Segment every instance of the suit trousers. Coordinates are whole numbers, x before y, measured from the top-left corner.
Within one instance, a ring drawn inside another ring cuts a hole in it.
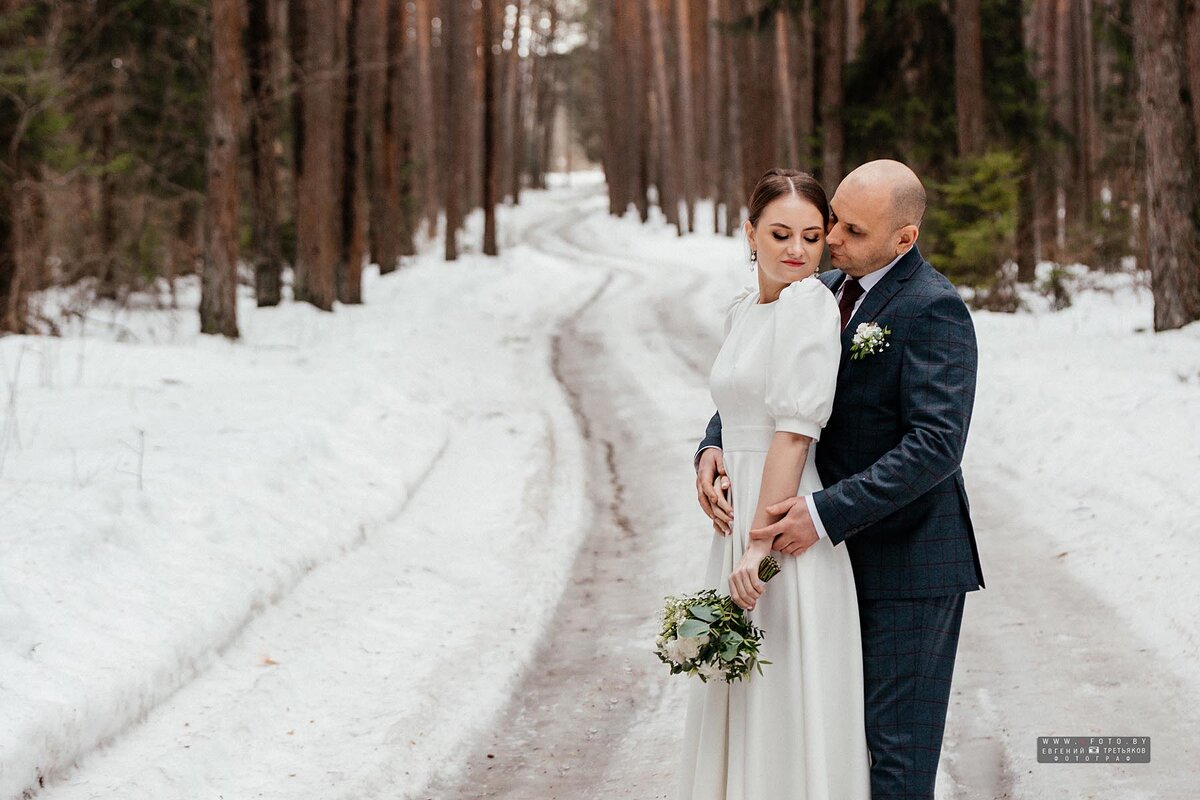
[[[871,758],[871,800],[932,800],[951,687],[951,682],[964,605],[965,593],[938,597],[906,599],[859,599],[863,652],[866,735]]]

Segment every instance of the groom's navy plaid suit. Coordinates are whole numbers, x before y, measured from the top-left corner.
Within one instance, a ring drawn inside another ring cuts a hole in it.
[[[832,413],[817,445],[816,464],[825,488],[812,498],[831,542],[847,546],[856,581],[863,641],[867,739],[872,758],[872,798],[932,798],[965,593],[984,586],[960,465],[973,406],[977,363],[976,339],[969,312],[948,280],[933,269],[913,246],[868,293],[842,333],[843,352]],[[890,329],[889,348],[859,360],[849,358],[855,327],[871,320]],[[719,414],[711,420],[701,448],[722,444]],[[836,270],[819,277],[835,293],[845,276]]]

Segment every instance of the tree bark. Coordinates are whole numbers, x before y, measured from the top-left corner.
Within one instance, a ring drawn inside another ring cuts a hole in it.
[[[812,162],[812,141],[814,133],[814,119],[816,86],[815,74],[816,66],[815,36],[813,16],[813,0],[802,0],[798,24],[793,38],[796,43],[798,80],[796,93],[797,101],[796,107],[799,169],[810,173],[815,172]]]
[[[641,0],[618,0],[624,7],[623,18],[627,21],[628,33],[620,38],[626,42],[627,73],[631,76],[631,90],[628,96],[629,108],[629,126],[627,144],[631,160],[630,168],[633,184],[633,198],[640,219],[644,224],[649,218],[650,157],[651,145],[649,107],[649,91],[646,78],[647,66],[647,43],[644,5]]]
[[[725,91],[727,113],[724,117],[728,155],[724,172],[724,198],[726,221],[725,231],[727,236],[737,236],[740,229],[742,209],[747,199],[743,187],[744,168],[742,158],[742,106],[739,88],[741,65],[736,55],[737,51],[730,35],[723,35],[722,39],[726,78]],[[725,5],[725,18],[728,22],[732,9],[730,5],[732,0],[722,0]]]
[[[821,115],[823,148],[822,157],[822,180],[827,190],[831,192],[844,175],[844,122],[842,108],[844,100],[843,67],[845,52],[845,4],[840,0],[828,0],[825,30],[821,33],[822,49],[822,90]]]
[[[1178,328],[1200,318],[1200,209],[1195,189],[1200,171],[1197,159],[1191,109],[1180,102],[1186,79],[1184,68],[1183,28],[1177,4],[1155,0],[1132,0],[1134,59],[1139,79],[1139,99],[1143,114],[1146,150],[1146,179],[1148,199],[1148,254],[1154,300],[1154,326],[1156,331]]]
[[[301,101],[301,156],[297,170],[297,258],[295,282],[295,299],[310,303],[323,310],[331,310],[335,295],[335,275],[341,247],[342,150],[340,146],[342,111],[338,85],[345,77],[337,62],[340,19],[337,0],[303,0],[303,55],[302,82],[298,93]]]
[[[28,287],[23,260],[19,253],[17,228],[20,223],[23,203],[20,196],[23,190],[20,184],[14,185],[6,180],[0,180],[0,203],[4,204],[5,210],[0,211],[0,331],[24,333],[26,329]]]
[[[980,0],[955,0],[955,96],[958,156],[963,158],[977,156],[985,151],[982,39],[980,11]]]
[[[722,138],[722,124],[724,117],[721,88],[724,82],[724,73],[721,55],[722,51],[721,42],[723,35],[718,28],[720,20],[720,0],[707,0],[707,14],[706,105],[707,137],[706,148],[707,190],[713,202],[713,233],[719,233],[721,229],[720,209],[722,196],[722,170],[725,148]]]
[[[657,142],[659,203],[668,222],[675,225],[679,236],[683,233],[680,215],[675,149],[671,143],[674,131],[671,96],[666,65],[665,40],[662,20],[663,14],[662,5],[664,0],[649,0],[647,6],[655,85],[654,100],[657,127],[655,138]]]
[[[364,29],[361,23],[363,6],[362,0],[341,0],[342,29],[345,33],[341,48],[346,68],[342,78],[345,89],[342,142],[343,151],[341,248],[336,277],[337,298],[341,303],[358,304],[362,302],[361,280],[366,238],[365,124],[362,58]]]
[[[252,153],[251,166],[253,185],[253,254],[257,306],[275,306],[281,301],[282,281],[282,244],[279,223],[279,185],[275,151],[279,124],[275,56],[280,36],[272,14],[273,0],[249,0],[248,75],[253,106],[250,129]]]
[[[498,10],[493,0],[483,0],[482,10],[483,40],[483,90],[484,96],[483,111],[483,156],[484,164],[483,207],[485,219],[483,242],[483,254],[493,256],[498,255],[496,228],[496,208],[499,184],[499,164],[497,123],[499,116],[497,109],[497,80],[496,57],[493,48],[500,46],[494,40],[497,27],[496,15]]]
[[[358,41],[361,76],[361,93],[365,124],[366,189],[368,205],[368,229],[367,250],[371,261],[379,264],[381,274],[393,269],[396,259],[395,226],[389,223],[389,205],[395,203],[395,193],[388,183],[388,138],[390,133],[387,116],[387,79],[392,57],[389,42],[393,26],[399,23],[393,19],[388,0],[360,0],[362,7],[359,13],[361,33]]]
[[[442,99],[446,122],[446,144],[448,159],[444,162],[446,174],[443,204],[445,215],[444,257],[446,261],[455,261],[458,257],[457,235],[463,219],[462,194],[466,184],[463,178],[462,145],[466,121],[463,117],[463,98],[468,92],[463,40],[469,33],[465,10],[460,3],[450,0],[443,5],[442,45],[446,60],[446,84]]]
[[[1095,67],[1092,0],[1074,0],[1071,5],[1072,16],[1071,21],[1073,44],[1075,115],[1074,127],[1076,134],[1076,142],[1074,171],[1077,189],[1076,221],[1081,229],[1088,229],[1095,221],[1094,211],[1098,198],[1095,183],[1097,152],[1097,133]]]
[[[1200,140],[1200,0],[1184,0],[1185,31],[1185,54],[1187,85],[1190,94],[1193,126],[1196,136]]]
[[[775,12],[775,26],[774,30],[776,57],[776,71],[778,84],[782,122],[781,130],[782,146],[781,150],[788,168],[797,169],[799,164],[797,144],[797,133],[794,112],[793,93],[791,81],[791,67],[789,62],[790,34],[789,14],[785,7],[781,6]]]
[[[846,42],[845,63],[849,64],[856,60],[864,40],[864,32],[862,24],[862,19],[866,6],[866,0],[845,0],[846,27]]]
[[[200,316],[200,332],[237,338],[238,184],[238,134],[241,124],[243,10],[240,0],[212,0],[212,69],[207,164],[206,249],[201,285]]]
[[[686,0],[677,0],[675,4],[676,10],[678,49],[677,53],[678,71],[678,83],[677,92],[680,99],[679,117],[680,149],[680,162],[683,166],[678,173],[680,190],[687,215],[687,227],[689,232],[695,232],[696,187],[695,182],[696,149],[694,131],[693,88],[691,77],[692,61],[691,44],[690,3]]]
[[[514,70],[511,127],[511,155],[508,166],[510,171],[507,177],[509,195],[513,204],[519,203],[524,171],[523,157],[526,140],[525,108],[526,88],[529,72],[528,65],[530,58],[520,56],[519,48],[515,58]],[[527,10],[527,0],[517,0],[517,18],[514,45],[518,44],[525,29],[522,22]]]
[[[436,232],[441,196],[438,168],[439,161],[436,144],[440,128],[439,113],[443,105],[434,101],[434,57],[431,40],[431,21],[429,0],[415,0],[413,8],[413,23],[415,31],[416,97],[416,112],[411,122],[415,126],[416,156],[420,170],[420,182],[424,214],[429,235],[433,236]]]

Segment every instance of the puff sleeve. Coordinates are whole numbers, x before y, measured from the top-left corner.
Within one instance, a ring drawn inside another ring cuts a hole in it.
[[[744,302],[750,294],[756,291],[753,287],[745,287],[736,294],[732,299],[726,309],[723,333],[723,337],[727,338],[731,330],[738,315],[739,309],[743,306]]]
[[[782,291],[773,314],[773,327],[765,396],[767,410],[775,422],[775,431],[787,431],[817,439],[831,414],[841,354],[840,331],[840,315],[833,294],[816,278],[806,278],[791,284]]]

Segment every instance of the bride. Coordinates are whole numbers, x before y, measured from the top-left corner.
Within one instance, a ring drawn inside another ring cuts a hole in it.
[[[822,488],[814,463],[817,440],[831,412],[840,357],[840,314],[832,293],[816,278],[830,219],[826,192],[810,174],[774,168],[763,175],[751,195],[745,231],[758,284],[737,294],[725,314],[724,341],[710,373],[710,389],[722,423],[721,440],[726,476],[718,487],[723,508],[711,508],[715,531],[704,587],[727,591],[764,633],[760,656],[771,663],[739,683],[695,682],[690,688],[678,789],[680,800],[869,800],[869,760],[864,728],[863,667],[855,585],[848,553],[823,537],[801,555],[774,554],[782,570],[765,585],[757,576],[759,563],[772,552],[770,540],[752,541],[747,533],[779,520],[766,507]]]

